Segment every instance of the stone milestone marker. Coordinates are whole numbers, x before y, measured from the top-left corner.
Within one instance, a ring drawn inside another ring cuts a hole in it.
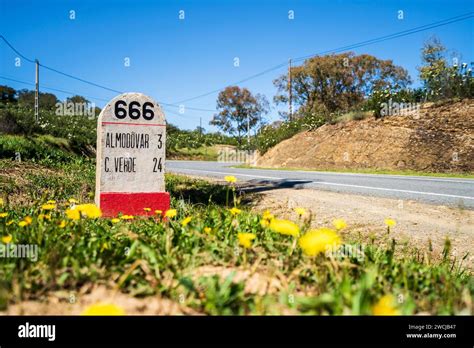
[[[160,210],[164,213],[170,207],[170,196],[165,190],[164,174],[165,164],[166,122],[160,107],[153,99],[140,93],[126,93],[116,97],[106,105],[99,115],[97,129],[96,197],[96,203],[101,209],[104,216],[115,216],[120,213],[130,215],[150,215],[155,214],[155,210]]]

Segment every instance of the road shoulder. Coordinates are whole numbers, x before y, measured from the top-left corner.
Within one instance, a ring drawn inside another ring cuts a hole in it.
[[[367,241],[374,238],[380,240],[387,232],[384,222],[385,218],[392,218],[398,223],[392,228],[391,237],[395,238],[398,242],[430,252],[437,258],[441,255],[446,239],[449,238],[452,247],[451,254],[459,260],[469,253],[463,264],[473,269],[474,261],[474,254],[472,248],[474,244],[474,211],[460,207],[428,204],[417,201],[387,198],[304,188],[299,189],[277,188],[270,186],[264,187],[247,182],[241,181],[237,184],[242,191],[250,193],[252,209],[259,212],[269,210],[277,216],[284,218],[297,219],[294,207],[303,207],[311,213],[311,222],[314,227],[330,226],[334,219],[344,219],[349,227],[343,232],[349,240],[357,240]],[[192,175],[192,177],[213,182],[224,182],[218,179]]]

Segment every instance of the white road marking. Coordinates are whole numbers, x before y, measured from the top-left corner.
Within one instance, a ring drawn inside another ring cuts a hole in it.
[[[474,179],[471,180],[467,179],[455,179],[438,177],[422,176],[412,176],[389,174],[374,174],[352,173],[348,173],[340,172],[342,173],[332,172],[306,171],[291,171],[289,172],[306,173],[311,173],[323,175],[334,175],[338,176],[339,175],[352,176],[367,177],[384,179],[389,178],[393,178],[407,180],[412,180],[433,181],[444,182],[465,183],[474,184]]]
[[[428,195],[441,196],[454,198],[458,198],[474,200],[474,197],[457,195],[445,194],[429,192],[416,191],[408,190],[393,189],[376,187],[358,185],[346,184],[334,183],[326,182],[313,182],[313,184],[329,185],[350,187],[361,188],[386,191],[399,192],[417,194]]]
[[[288,170],[285,172],[294,173],[314,174],[327,175],[337,175],[366,177],[379,178],[394,178],[406,180],[415,180],[447,182],[459,183],[463,183],[474,184],[474,179],[462,178],[457,179],[455,178],[448,178],[429,176],[412,175],[408,176],[407,175],[387,174],[374,174],[358,173],[354,173],[323,171],[301,170]],[[251,170],[268,171],[277,172],[282,170],[276,169],[262,169],[257,167],[255,168],[245,168]],[[232,164],[223,167],[225,168],[240,169],[238,168],[234,168],[235,165],[239,165],[239,163]],[[197,161],[176,161],[170,160],[167,162],[175,162],[177,163],[182,162],[194,163]]]
[[[438,193],[407,190],[384,188],[368,186],[347,184],[336,183],[328,182],[319,182],[311,181],[312,184],[317,185],[324,185],[341,186],[348,187],[361,188],[375,190],[396,192],[416,194],[425,195],[429,195],[447,197],[474,200],[474,197],[457,195],[446,194]],[[242,176],[247,177],[268,179],[281,180],[285,180],[284,178],[267,176],[254,175],[235,173],[230,172],[212,171],[193,169],[175,168],[174,170],[178,172],[181,171],[202,172],[207,173],[223,175],[227,175]],[[296,179],[302,181],[305,179]]]

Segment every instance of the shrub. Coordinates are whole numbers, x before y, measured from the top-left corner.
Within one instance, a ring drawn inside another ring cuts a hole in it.
[[[237,141],[234,137],[230,137],[220,133],[208,133],[200,132],[199,129],[193,130],[183,130],[171,124],[167,124],[167,141],[166,148],[168,156],[174,153],[179,149],[187,148],[188,149],[197,149],[203,146],[210,146],[218,144],[237,145]]]
[[[76,157],[72,148],[67,140],[48,136],[27,137],[12,135],[0,135],[0,158],[5,159],[15,159],[19,153],[21,160],[29,160],[52,163],[50,164],[73,161]]]
[[[35,119],[33,110],[18,105],[10,104],[0,106],[0,130],[4,133],[31,136],[34,134],[43,135],[50,135],[54,137],[63,138],[68,140],[73,148],[85,154],[90,154],[89,147],[95,147],[96,141],[96,119],[83,116],[76,116],[66,115],[62,116],[56,115],[54,111],[40,111],[38,123]]]
[[[382,113],[383,105],[391,102],[404,103],[418,103],[424,101],[426,98],[426,91],[422,89],[407,89],[396,92],[392,91],[388,89],[382,90],[375,90],[369,97],[365,103],[364,108],[368,110],[372,110],[376,118],[382,117]]]
[[[284,140],[290,138],[296,134],[304,130],[313,130],[321,126],[325,123],[326,117],[320,114],[309,113],[298,117],[296,119],[262,127],[253,141],[252,148],[257,148],[262,155],[269,149]]]

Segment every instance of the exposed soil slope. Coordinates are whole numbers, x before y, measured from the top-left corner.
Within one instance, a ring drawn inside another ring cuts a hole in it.
[[[287,167],[311,169],[349,169],[366,168],[391,170],[398,169],[438,172],[474,172],[474,100],[465,100],[460,102],[452,102],[436,106],[431,103],[424,104],[418,113],[412,113],[402,116],[390,116],[377,120],[373,118],[357,121],[350,121],[333,125],[325,125],[314,131],[303,132],[278,144],[257,160],[257,166],[266,167]]]

